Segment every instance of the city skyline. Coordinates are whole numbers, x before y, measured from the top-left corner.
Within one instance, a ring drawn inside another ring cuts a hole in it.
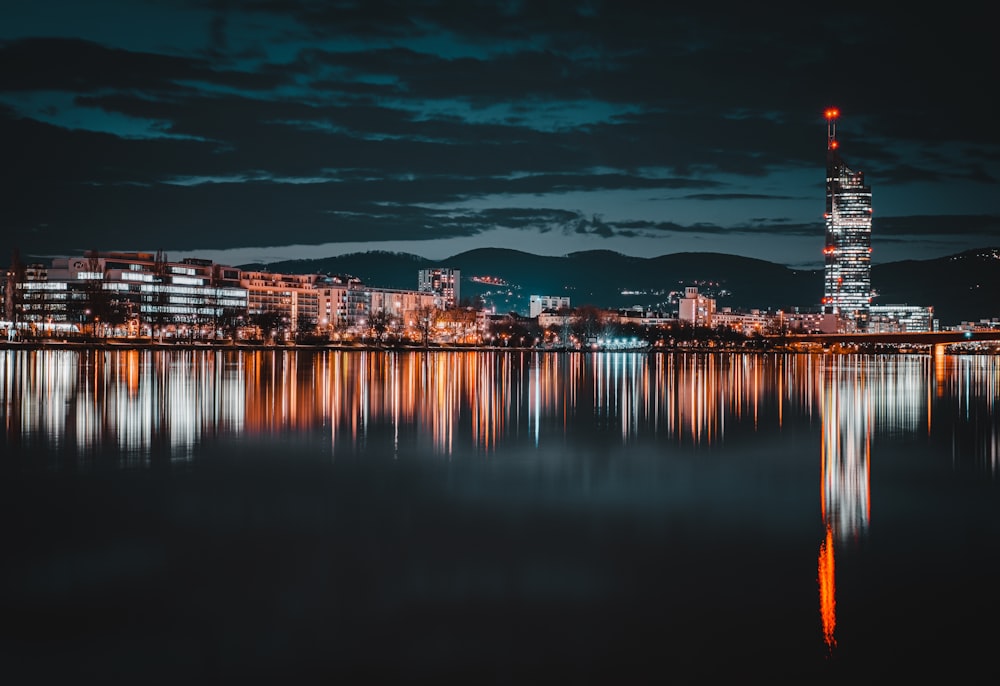
[[[100,2],[85,5],[54,0],[7,11],[0,32],[0,128],[8,156],[2,254],[60,255],[91,251],[165,250],[173,260],[192,255],[232,264],[327,256],[370,250],[409,252],[437,261],[476,247],[507,247],[550,256],[602,248],[640,257],[690,251],[733,253],[811,269],[823,264],[824,108],[838,106],[845,155],[875,188],[872,263],[929,258],[996,244],[1000,230],[1000,143],[989,116],[991,65],[985,15],[836,7],[825,15],[801,7],[761,12],[734,4],[729,11],[590,3],[428,3],[405,7],[381,2],[333,7],[323,3]]]

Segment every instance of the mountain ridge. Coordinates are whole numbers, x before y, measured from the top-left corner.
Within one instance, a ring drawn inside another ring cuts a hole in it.
[[[571,304],[615,308],[634,307],[667,309],[670,294],[691,285],[716,298],[718,307],[767,310],[818,307],[823,287],[823,269],[797,269],[765,260],[718,252],[683,252],[640,258],[602,250],[576,252],[561,256],[544,256],[510,248],[475,248],[438,261],[411,254],[380,251],[357,252],[338,256],[240,265],[245,269],[262,269],[278,272],[353,275],[372,287],[416,289],[418,269],[448,266],[462,271],[462,297],[486,297],[501,313],[508,304],[511,311],[527,312],[528,295],[569,296]],[[875,304],[934,306],[936,316],[944,326],[1000,316],[1000,247],[985,247],[925,260],[905,260],[872,266],[872,286],[878,294]],[[506,300],[497,297],[497,286],[473,281],[474,276],[491,276],[509,285]]]

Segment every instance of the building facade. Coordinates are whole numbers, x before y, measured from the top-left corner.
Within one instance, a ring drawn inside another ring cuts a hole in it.
[[[636,306],[628,309],[621,309],[617,311],[619,325],[631,325],[645,327],[660,327],[669,326],[679,323],[679,318],[670,313],[662,312],[644,308],[640,306]]]
[[[699,293],[697,287],[686,287],[684,297],[679,300],[678,311],[678,319],[697,327],[713,327],[713,318],[716,307],[716,300]]]
[[[247,271],[191,257],[174,263],[160,253],[94,252],[78,257],[55,257],[49,265],[15,263],[3,276],[3,309],[0,319],[10,331],[23,330],[33,335],[55,332],[105,337],[136,336],[203,338],[229,336],[276,341],[316,335],[349,340],[368,335],[374,326],[397,336],[426,340],[430,334],[447,333],[449,340],[467,340],[479,328],[462,320],[461,326],[441,324],[441,316],[457,295],[458,270],[437,270],[425,275],[428,291],[368,287],[355,277]]]
[[[871,305],[868,326],[868,331],[872,333],[905,332],[930,332],[938,329],[934,316],[933,307],[900,305]]]
[[[450,309],[458,306],[460,299],[460,270],[451,268],[432,268],[418,270],[418,290],[435,294],[435,306],[439,309]]]
[[[430,326],[430,320],[435,320],[435,304],[437,297],[435,293],[401,289],[370,288],[365,289],[367,306],[371,315],[383,316],[387,319],[386,323],[393,332],[416,339],[421,337],[420,332]]]
[[[71,324],[84,331],[99,335],[139,334],[152,335],[154,331],[201,330],[208,332],[229,324],[247,309],[247,291],[239,285],[239,269],[191,258],[174,263],[158,253],[87,252],[83,257],[54,257],[49,267],[33,266],[7,285],[14,290],[18,321],[28,324]]]
[[[570,308],[570,298],[565,296],[553,296],[529,295],[529,317],[534,318],[539,316],[543,311],[548,310],[558,311]]]
[[[318,316],[317,331],[322,334],[337,337],[343,334],[353,333],[360,330],[367,318],[369,309],[364,287],[360,280],[355,277],[343,276],[325,276],[318,279],[314,285],[317,292],[318,306]]]
[[[824,249],[824,292],[822,304],[824,312],[836,315],[844,324],[845,329],[864,330],[872,297],[871,280],[871,239],[872,221],[871,188],[866,185],[863,172],[851,170],[841,158],[836,133],[836,124],[840,110],[830,109],[826,111],[827,131],[826,209],[825,213],[826,241]]]
[[[241,271],[240,284],[247,292],[247,324],[261,329],[261,335],[268,337],[278,336],[287,337],[294,332],[303,333],[315,330],[319,326],[321,308],[319,283],[321,278],[319,274],[288,274],[259,271]]]
[[[712,319],[713,328],[726,328],[748,336],[767,333],[777,328],[777,315],[752,308],[749,312],[737,312],[727,307],[714,313]]]
[[[811,333],[836,333],[839,329],[836,316],[831,313],[821,311],[801,310],[797,307],[787,311],[778,311],[777,316],[777,331],[796,334]]]

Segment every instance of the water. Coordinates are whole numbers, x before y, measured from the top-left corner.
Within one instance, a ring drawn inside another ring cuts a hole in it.
[[[983,356],[866,356],[607,353],[603,354],[0,350],[0,417],[3,421],[0,509],[5,526],[0,599],[0,652],[4,674],[32,684],[90,674],[108,682],[375,680],[401,682],[704,682],[722,678],[773,683],[932,675],[961,679],[992,667],[998,603],[1000,358]]]

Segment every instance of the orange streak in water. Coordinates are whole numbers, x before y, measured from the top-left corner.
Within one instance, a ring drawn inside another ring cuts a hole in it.
[[[818,564],[818,575],[820,602],[820,612],[822,623],[824,639],[829,649],[833,649],[836,645],[836,640],[834,635],[836,624],[835,570],[833,534],[829,525],[826,529],[826,538],[819,551]]]

